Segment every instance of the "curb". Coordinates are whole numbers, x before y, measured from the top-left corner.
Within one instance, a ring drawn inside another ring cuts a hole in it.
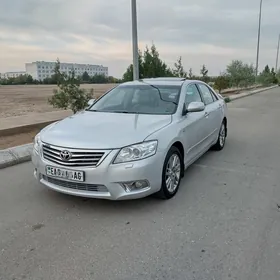
[[[15,165],[21,163],[26,162],[31,160],[31,156],[33,147],[33,143],[29,143],[31,144],[27,144],[19,146],[18,146],[3,150],[0,150],[0,169],[1,169]],[[247,93],[244,92],[242,96],[242,92],[239,96],[234,95],[229,97],[232,101],[243,98],[249,96],[278,87],[277,84],[276,86],[272,86],[270,87],[252,91]],[[52,123],[53,121],[49,122]]]
[[[27,144],[3,150],[0,150],[0,169],[1,169],[15,165],[21,163],[26,162],[31,160],[31,156],[33,147],[33,143],[29,143],[31,144]]]
[[[48,125],[54,122],[61,120],[62,119],[58,119],[56,120],[46,121],[38,123],[25,125],[10,128],[2,129],[1,132],[1,136],[11,136],[17,134],[28,132],[29,132],[35,129],[42,129]]]
[[[0,130],[1,136],[9,136],[21,133],[24,133],[29,132],[35,129],[41,130],[42,129],[48,125],[54,122],[60,121],[61,120],[72,115],[72,113],[70,110],[66,110],[59,112],[61,111],[56,112],[56,111],[50,113],[50,114],[46,113],[42,113],[44,114],[46,118],[40,119],[41,118],[40,116],[38,121],[35,114],[33,118],[33,124],[32,121],[32,116],[30,115],[31,122],[29,121],[20,125],[11,127],[7,126],[7,123],[6,126],[4,121],[4,129],[2,124],[2,127]]]
[[[236,100],[249,96],[259,93],[272,89],[278,87],[278,85],[275,85],[270,87],[259,89],[258,89],[251,91],[238,94],[229,96],[230,100],[232,101]]]

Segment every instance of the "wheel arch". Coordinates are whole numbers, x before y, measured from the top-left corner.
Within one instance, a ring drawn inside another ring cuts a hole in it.
[[[176,147],[180,152],[182,158],[182,162],[183,166],[181,173],[181,177],[184,177],[185,167],[184,160],[185,154],[184,147],[181,141],[178,140],[176,141],[171,145],[169,149],[172,147]]]
[[[226,137],[227,135],[227,126],[228,122],[226,116],[225,118],[224,116],[223,121],[225,123],[225,127]]]

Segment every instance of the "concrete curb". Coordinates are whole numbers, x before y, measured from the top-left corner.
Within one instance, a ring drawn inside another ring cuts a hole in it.
[[[21,163],[26,162],[31,160],[31,156],[33,147],[33,143],[23,145],[3,150],[0,150],[0,169],[1,169],[15,165]],[[264,88],[247,92],[241,93],[236,96],[237,95],[229,96],[229,97],[232,101],[252,95],[274,88],[278,87],[277,84],[276,86],[272,86],[267,88]]]
[[[52,123],[60,120],[70,116],[73,114],[72,111],[68,110],[63,110],[65,111],[56,111],[39,114],[39,116],[36,114],[30,114],[26,120],[26,116],[21,116],[9,118],[7,119],[12,119],[11,123],[7,122],[4,121],[1,126],[0,132],[1,136],[9,136],[17,134],[29,132],[35,129],[40,130],[44,128],[46,126]],[[14,125],[14,123],[17,123],[17,118],[21,118],[18,125]]]
[[[38,123],[31,124],[14,127],[3,129],[1,131],[1,136],[11,136],[17,134],[29,132],[35,129],[41,130],[42,129],[48,125],[54,122],[61,120],[62,119],[55,119],[57,120],[46,121]]]
[[[32,143],[28,144],[27,144],[3,150],[0,150],[0,169],[2,169],[8,167],[31,160],[31,155],[33,147]]]
[[[229,96],[230,100],[232,101],[236,100],[249,96],[259,93],[272,89],[278,87],[278,85],[273,85],[275,86],[272,86],[264,88],[252,90],[248,92],[244,92],[242,93]]]

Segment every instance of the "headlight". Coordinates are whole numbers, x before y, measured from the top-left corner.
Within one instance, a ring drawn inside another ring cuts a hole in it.
[[[34,146],[33,146],[35,151],[39,152],[40,138],[40,134],[38,133],[34,138]]]
[[[155,154],[156,153],[158,141],[148,141],[140,144],[137,144],[122,148],[118,154],[114,161],[114,163],[120,163],[134,161],[143,159],[151,156]]]

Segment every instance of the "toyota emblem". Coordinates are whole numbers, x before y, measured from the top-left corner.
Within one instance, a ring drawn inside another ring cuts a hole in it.
[[[71,159],[72,155],[71,152],[67,151],[68,150],[64,150],[60,152],[60,156],[63,161],[67,161]]]

